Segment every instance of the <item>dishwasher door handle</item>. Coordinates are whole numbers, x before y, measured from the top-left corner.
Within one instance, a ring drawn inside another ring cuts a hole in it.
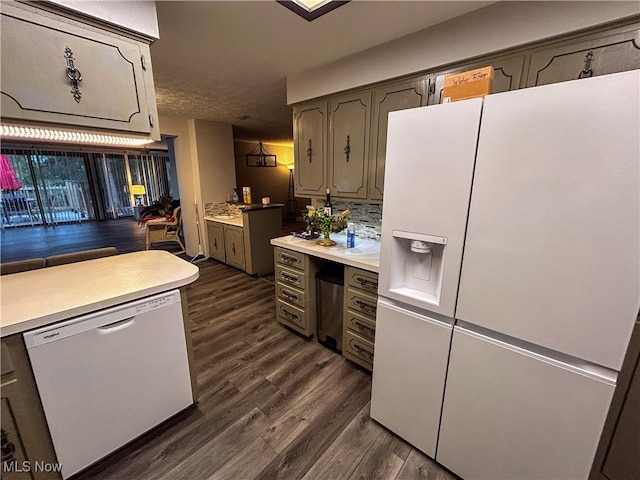
[[[128,318],[114,322],[110,324],[99,327],[98,330],[101,334],[107,334],[114,333],[129,327],[133,325],[135,317],[130,317]]]

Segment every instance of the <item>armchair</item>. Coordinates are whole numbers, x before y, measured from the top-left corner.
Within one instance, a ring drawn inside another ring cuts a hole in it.
[[[180,251],[171,252],[176,254],[185,253],[186,249],[179,235],[182,224],[181,207],[176,207],[173,212],[173,220],[169,221],[164,219],[151,219],[146,222],[146,249],[150,249],[153,244],[160,243],[173,242],[178,243],[180,247]]]

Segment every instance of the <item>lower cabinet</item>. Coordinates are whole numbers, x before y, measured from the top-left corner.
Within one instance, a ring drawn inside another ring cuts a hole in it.
[[[245,269],[245,250],[243,235],[243,228],[226,225],[224,227],[224,239],[226,263],[241,269]]]
[[[276,316],[278,321],[305,336],[310,337],[317,334],[316,290],[315,275],[318,267],[310,256],[275,246]]]
[[[282,234],[281,217],[281,207],[277,206],[271,208],[246,209],[242,214],[242,225],[234,225],[220,221],[206,220],[207,230],[207,239],[210,257],[245,271],[252,275],[265,275],[274,272],[273,251],[270,240]]]
[[[223,262],[225,261],[224,232],[223,224],[214,222],[206,221],[209,247],[209,253],[210,257]]]
[[[61,479],[60,467],[57,461],[33,376],[22,335],[16,334],[2,339],[1,386],[1,432],[2,472],[0,476],[5,480],[18,479]]]
[[[378,274],[349,266],[345,266],[345,280],[343,326],[343,356],[369,370],[373,370],[374,347],[376,323]]]
[[[327,261],[317,257],[275,246],[276,317],[279,322],[307,337],[318,337],[318,287],[316,281],[316,274]],[[342,315],[342,356],[369,370],[373,370],[374,347],[376,320],[378,274],[350,266],[345,266],[344,291]]]

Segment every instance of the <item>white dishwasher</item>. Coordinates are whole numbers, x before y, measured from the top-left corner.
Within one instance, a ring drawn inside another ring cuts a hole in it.
[[[175,290],[24,333],[24,338],[58,460],[62,465],[62,477],[67,478],[112,452],[193,403],[190,375],[179,291]]]

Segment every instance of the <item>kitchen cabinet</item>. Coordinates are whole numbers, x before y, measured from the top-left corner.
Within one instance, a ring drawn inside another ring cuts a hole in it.
[[[309,255],[275,246],[276,296],[276,316],[279,322],[305,336],[310,337],[317,334],[316,289],[316,279],[317,265]]]
[[[370,153],[368,169],[369,173],[368,186],[368,199],[373,200],[383,200],[384,180],[388,116],[389,112],[418,107],[426,105],[429,79],[425,78],[395,84],[375,89],[373,92]]]
[[[532,55],[527,80],[527,87],[536,86],[565,81],[626,71],[640,68],[640,32],[637,26],[631,26],[612,31],[586,36],[537,50]]]
[[[210,257],[245,271],[252,275],[265,275],[273,272],[273,249],[269,243],[271,239],[281,235],[281,204],[272,204],[268,206],[247,206],[242,212],[241,217],[228,219],[218,219],[214,217],[206,217],[207,233],[207,239]]]
[[[206,221],[207,229],[209,248],[209,256],[221,262],[225,262],[224,232],[223,224],[215,222]]]
[[[367,198],[367,187],[371,91],[367,91],[359,93],[340,97],[329,101],[329,139],[328,143],[329,161],[329,188],[333,197],[361,199]]]
[[[343,356],[371,371],[373,369],[374,349],[377,302],[378,274],[349,266],[345,266],[345,283],[343,325]]]
[[[4,4],[2,10],[1,107],[3,120],[40,124],[42,123],[141,134],[159,141],[160,137],[149,46],[146,42],[92,26],[62,15],[38,9],[27,4]]]
[[[494,77],[492,85],[492,93],[498,93],[513,90],[520,88],[522,73],[525,60],[525,55],[515,55],[515,56],[499,58],[463,65],[447,71],[436,74],[435,79],[433,93],[429,100],[429,104],[437,104],[442,103],[442,94],[444,87],[444,80],[446,76],[487,66],[492,66],[494,70]]]
[[[2,359],[1,394],[2,448],[2,478],[7,480],[16,479],[61,479],[59,469],[55,472],[57,463],[53,447],[24,343],[19,333],[3,338],[1,343]],[[36,462],[42,468],[36,469]]]
[[[226,263],[227,263],[241,269],[245,270],[245,262],[243,228],[234,226],[224,225],[224,239]]]
[[[327,172],[326,167],[327,163],[326,152],[327,128],[327,104],[324,100],[294,107],[293,119],[294,129],[294,136],[295,188],[296,196],[315,195],[324,195],[327,187]]]
[[[296,195],[323,197],[328,186],[334,198],[360,199],[379,203],[383,198],[386,152],[386,125],[388,113],[397,110],[441,103],[444,78],[448,75],[491,65],[494,69],[492,93],[499,93],[526,87],[575,79],[582,75],[598,75],[640,68],[640,30],[637,21],[623,26],[609,26],[559,39],[552,39],[536,45],[526,45],[505,53],[493,54],[471,61],[462,59],[458,64],[424,72],[419,76],[407,77],[361,88],[348,93],[340,93],[321,100],[315,100],[294,107],[294,148],[296,175]],[[360,138],[369,137],[368,146],[361,146]],[[370,124],[365,123],[370,108]],[[350,153],[347,163],[345,148]],[[324,162],[315,162],[319,156]],[[326,136],[327,123],[330,132]]]

